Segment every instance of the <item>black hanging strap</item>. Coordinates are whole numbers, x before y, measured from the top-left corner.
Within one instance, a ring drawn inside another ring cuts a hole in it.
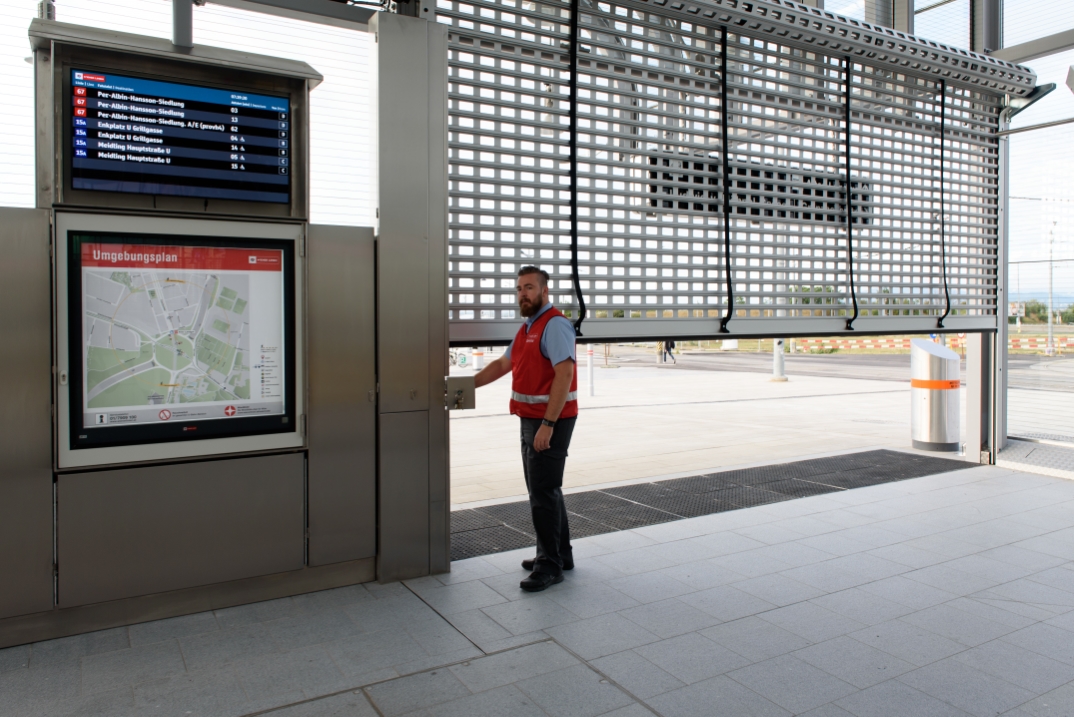
[[[940,212],[939,223],[940,235],[941,263],[946,304],[944,312],[937,321],[937,328],[944,328],[944,320],[951,312],[951,301],[948,283],[948,275],[946,263],[946,241],[945,202],[944,196],[945,192],[945,129],[946,107],[946,80],[940,80],[940,121],[939,166]]]
[[[571,267],[573,284],[579,307],[579,313],[574,325],[576,336],[582,337],[581,325],[587,314],[580,281],[578,259],[578,95],[578,60],[580,9],[581,0],[572,0],[569,30],[570,96],[569,111],[570,193],[571,241]]]
[[[728,74],[728,57],[727,28],[723,27],[721,38],[721,129],[722,141],[723,197],[724,243],[725,255],[724,260],[727,291],[727,305],[720,323],[720,333],[730,333],[726,326],[733,316],[734,308],[734,295],[731,252],[731,188],[732,184],[729,155],[730,151],[729,131]]]
[[[846,330],[854,330],[853,323],[858,318],[859,312],[854,279],[853,250],[853,212],[851,179],[852,165],[851,149],[852,145],[851,120],[852,90],[852,59],[847,55],[845,62],[845,163],[846,178],[845,184],[848,273],[850,291],[853,307],[853,315],[846,320]]]

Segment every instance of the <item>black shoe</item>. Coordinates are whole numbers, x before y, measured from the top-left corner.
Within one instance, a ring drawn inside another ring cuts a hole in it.
[[[529,577],[521,581],[520,588],[528,592],[538,592],[544,590],[552,585],[562,582],[564,578],[563,574],[553,575],[548,573],[532,572]]]
[[[535,564],[535,559],[524,559],[521,564],[524,570],[533,572]],[[572,570],[574,567],[573,559],[564,559],[563,570]]]

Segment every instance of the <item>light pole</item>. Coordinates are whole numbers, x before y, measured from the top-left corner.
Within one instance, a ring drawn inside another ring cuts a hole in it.
[[[1048,304],[1048,334],[1046,355],[1054,355],[1053,330],[1054,317],[1053,312],[1053,271],[1054,263],[1053,259],[1054,247],[1054,230],[1057,220],[1054,220],[1050,230],[1049,249],[1049,281]]]

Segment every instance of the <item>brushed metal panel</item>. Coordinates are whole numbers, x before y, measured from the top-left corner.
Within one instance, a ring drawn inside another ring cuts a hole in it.
[[[430,557],[430,514],[428,468],[429,455],[428,436],[429,414],[425,411],[384,414],[380,416],[379,548],[378,581],[399,580],[428,574]]]
[[[59,606],[64,608],[301,569],[304,561],[304,454],[289,454],[61,475],[58,479],[57,542],[58,546]]]
[[[51,289],[49,248],[50,234],[49,214],[46,210],[0,208],[0,242],[5,258],[0,264],[0,331],[0,371],[6,380],[0,407],[0,551],[0,618],[53,608],[52,457],[51,402]]]
[[[378,337],[380,394],[379,409],[381,413],[426,410],[430,407],[428,326],[430,321],[429,202],[429,156],[428,63],[429,21],[380,12],[369,24],[378,35],[379,129],[379,175],[380,193],[378,251]]]
[[[430,389],[429,430],[430,569],[434,574],[450,570],[450,522],[448,512],[450,503],[449,414],[441,400],[444,377],[448,374],[448,322],[447,318],[448,274],[448,168],[447,119],[448,100],[447,59],[448,51],[447,28],[429,22],[428,63],[428,99],[429,135],[427,156],[429,165],[428,237],[429,241],[429,359],[428,376]]]
[[[375,255],[372,229],[310,225],[307,243],[309,384],[307,438],[309,446],[308,475],[309,565],[321,565],[376,555],[376,376]]]

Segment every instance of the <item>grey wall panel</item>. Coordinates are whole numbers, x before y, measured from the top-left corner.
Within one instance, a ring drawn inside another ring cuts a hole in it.
[[[51,382],[49,215],[45,210],[1,208],[0,213],[0,245],[4,258],[0,265],[0,338],[0,372],[6,379],[0,407],[0,587],[0,618],[51,609],[53,601]]]
[[[380,219],[378,253],[378,337],[381,413],[429,409],[428,383],[429,349],[428,340],[430,281],[428,224],[429,164],[427,139],[429,134],[428,61],[430,22],[382,12],[371,23],[378,35],[379,107],[379,147]]]
[[[428,411],[383,414],[380,419],[380,504],[378,581],[397,580],[429,574],[429,531],[430,527],[428,467]]]
[[[307,244],[309,381],[308,436],[309,445],[308,478],[309,565],[321,565],[376,555],[376,457],[375,256],[372,229],[310,225]]]
[[[58,541],[59,607],[69,607],[301,569],[304,561],[304,454],[293,454],[61,475],[58,480]]]

